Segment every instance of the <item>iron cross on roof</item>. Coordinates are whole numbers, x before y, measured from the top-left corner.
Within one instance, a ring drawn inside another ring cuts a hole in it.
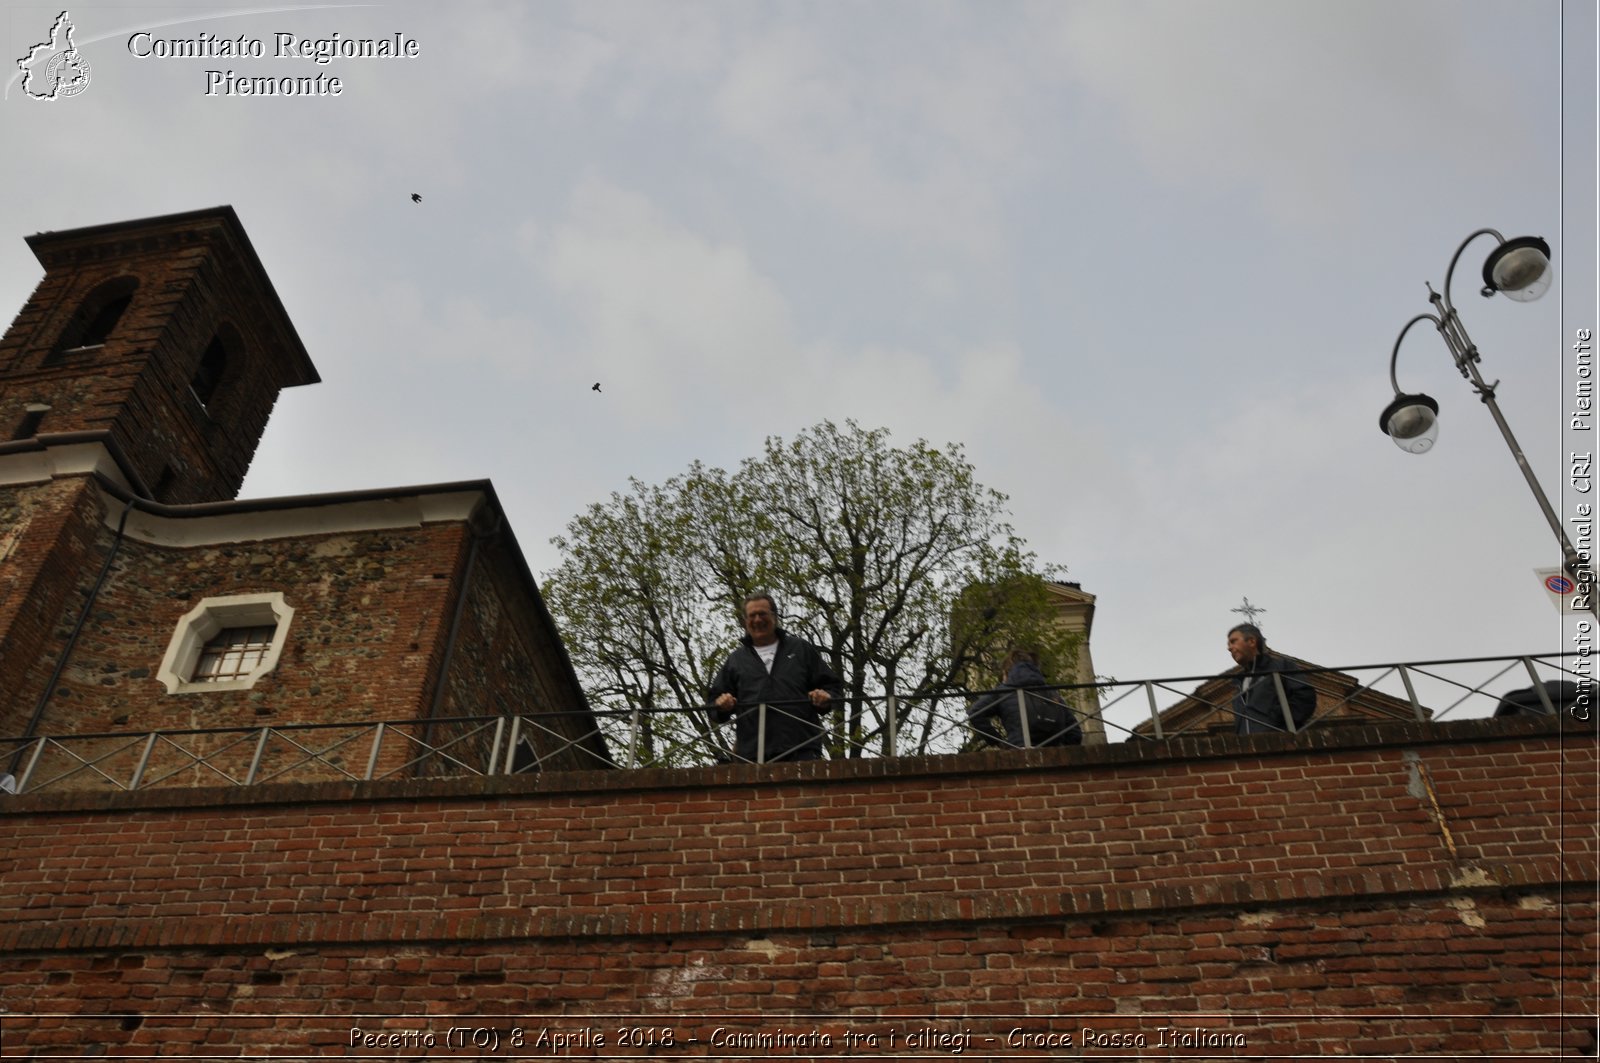
[[[1243,600],[1243,606],[1231,609],[1230,611],[1243,614],[1246,616],[1248,622],[1252,624],[1256,624],[1256,615],[1263,614],[1267,611],[1266,609],[1251,605],[1246,595]]]

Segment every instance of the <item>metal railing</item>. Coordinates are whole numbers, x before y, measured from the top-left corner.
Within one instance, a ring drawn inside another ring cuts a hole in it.
[[[59,791],[130,791],[160,787],[463,777],[589,769],[631,769],[809,758],[812,730],[820,725],[821,747],[829,758],[870,758],[957,753],[989,745],[1003,748],[1071,742],[1075,723],[1090,740],[1160,741],[1190,734],[1233,730],[1234,679],[1228,677],[1195,676],[1032,688],[1026,691],[979,691],[924,698],[891,694],[847,699],[840,707],[855,726],[838,724],[836,712],[815,716],[806,706],[767,704],[749,707],[743,726],[754,728],[756,756],[738,758],[706,706],[263,726],[0,738],[1,790],[28,793]],[[1586,658],[1559,653],[1293,670],[1273,673],[1283,732],[1304,731],[1355,722],[1426,722],[1496,715],[1508,694],[1521,691],[1521,711],[1591,716],[1594,696]],[[975,699],[995,692],[1017,697],[1018,734],[986,733],[967,714]],[[1319,693],[1316,714],[1298,728],[1289,709],[1285,684],[1308,683]],[[1038,733],[1029,700],[1067,709],[1073,718],[1050,733]],[[768,739],[786,728],[789,719],[808,737],[781,748]],[[599,751],[609,748],[623,751],[618,764]]]

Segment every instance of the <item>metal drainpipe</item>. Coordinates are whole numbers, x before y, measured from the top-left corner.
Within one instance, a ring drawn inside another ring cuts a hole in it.
[[[455,650],[470,588],[471,579],[480,543],[498,534],[504,519],[502,514],[497,520],[495,526],[481,536],[473,531],[462,575],[462,585],[456,601],[438,676],[438,680],[420,741],[425,750],[430,748],[434,726],[434,722],[443,704],[447,688],[447,675]]]
[[[67,662],[119,551],[124,537],[126,523],[131,512],[137,505],[138,497],[130,497],[126,503],[118,523],[114,540],[95,582],[90,590],[73,628],[31,716],[22,738],[23,742],[13,755],[7,770],[13,776],[26,748],[26,740],[32,738],[65,669]]]

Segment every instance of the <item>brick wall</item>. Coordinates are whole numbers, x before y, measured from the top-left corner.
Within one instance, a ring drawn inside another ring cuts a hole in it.
[[[596,723],[577,684],[551,621],[529,606],[518,553],[508,542],[504,531],[481,534],[476,551],[470,551],[470,571],[461,576],[468,589],[440,716],[518,715],[543,717],[527,739],[539,750],[544,771],[605,767],[602,749],[594,737]],[[475,739],[480,763],[488,763],[489,733],[480,729]],[[448,737],[444,730],[434,735],[436,742]]]
[[[226,541],[172,545],[188,528],[181,517],[117,538],[121,502],[103,496],[84,478],[63,476],[47,484],[0,488],[0,660],[0,739],[22,737],[44,692],[52,690],[33,735],[106,735],[46,750],[32,774],[36,783],[73,773],[64,784],[111,791],[131,776],[145,752],[140,732],[349,724],[499,714],[543,717],[531,734],[550,768],[600,765],[592,718],[508,532],[485,535],[476,550],[466,517],[386,528],[248,538],[252,519],[270,522],[272,514],[237,516]],[[246,690],[168,692],[158,673],[171,638],[185,614],[206,598],[279,591],[295,611],[277,667]],[[169,785],[208,785],[245,776],[258,752],[237,732],[188,736],[151,746],[149,772]],[[330,754],[315,762],[283,736],[263,746],[258,768],[267,777],[293,764],[298,781],[366,772],[371,735],[354,726],[289,736]],[[379,775],[410,768],[422,747],[450,742],[455,724],[393,729],[375,769]],[[320,510],[309,504],[296,520],[315,528]],[[448,659],[449,680],[441,703],[437,681]],[[475,724],[480,746],[493,732]],[[50,680],[65,653],[65,665],[52,689]],[[210,757],[211,769],[194,766],[198,755]],[[467,601],[451,639],[464,587]]]
[[[847,1034],[936,1042],[942,1059],[963,1035],[978,1058],[1025,1050],[1257,1058],[1294,1051],[1334,1054],[1593,1052],[1596,1022],[1596,736],[1574,722],[1531,719],[1341,730],[1299,739],[1262,736],[943,758],[399,783],[16,798],[7,806],[0,860],[0,993],[5,1051],[169,1045],[388,1054],[350,1035],[447,1039],[451,1025],[591,1038],[576,1055],[647,1054],[617,1043],[618,1028],[644,1024],[683,1053],[732,1056],[797,1055],[792,1045],[737,1039],[816,1034],[810,1054],[841,1055]]]
[[[124,537],[50,702],[39,732],[57,734],[410,718],[425,716],[432,695],[430,663],[438,658],[450,612],[452,580],[467,534],[464,523],[437,523],[418,527],[168,548]],[[155,675],[180,618],[205,597],[280,590],[296,611],[282,661],[251,690],[170,695]],[[34,704],[116,536],[101,520],[102,507],[92,490],[59,530],[30,526],[22,541],[33,543],[90,541],[92,549],[80,551],[69,606],[56,622],[57,636],[36,659],[26,681],[8,689],[8,701]]]
[[[317,378],[231,210],[224,209],[36,237],[30,243],[48,272],[0,341],[0,441],[11,439],[30,403],[49,405],[37,435],[108,430],[140,481],[163,502],[176,504],[227,499],[236,496],[280,389]],[[129,279],[138,281],[131,302],[103,346],[62,356],[56,349],[75,314],[103,284]],[[203,407],[189,389],[209,342],[220,335],[228,342],[228,365],[211,405]]]
[[[45,483],[0,488],[0,622],[0,735],[19,735],[25,731],[53,667],[76,619],[74,614],[100,565],[99,520],[100,507],[94,491],[83,480],[58,480]]]
[[[203,257],[158,259],[143,269],[165,280],[159,292],[129,308],[143,310],[143,316],[130,322],[124,343],[140,345],[151,352],[113,426],[118,441],[153,490],[165,477],[169,483],[157,501],[178,504],[234,498],[247,471],[281,388],[292,381],[281,361],[272,357],[274,336],[271,317],[253,305],[245,271],[230,251],[215,247]],[[226,370],[209,405],[202,406],[189,387],[207,346],[220,335],[227,350]]]
[[[15,535],[17,549],[0,570],[0,736],[22,736],[80,615],[88,614],[34,733],[64,735],[412,719],[427,715],[455,592],[452,578],[468,533],[462,523],[170,548],[116,535],[105,523],[105,502],[87,480],[69,478],[7,490],[0,497],[0,527]],[[279,666],[248,690],[170,694],[156,675],[179,619],[204,598],[279,590],[296,612]],[[214,754],[217,767],[242,779],[255,749],[232,735],[184,738],[186,753],[164,743],[154,750],[149,769],[172,784],[205,785],[221,781],[208,769],[187,770],[191,754]],[[78,766],[75,757],[104,757],[98,767],[126,781],[144,749],[123,737],[76,744],[70,754],[52,748],[37,765],[36,778],[48,778]],[[358,774],[365,769],[366,743],[355,743],[328,755],[329,763]],[[277,742],[260,768],[270,775],[280,765],[304,759],[290,744]],[[95,771],[78,771],[73,785],[112,791],[116,785]],[[392,770],[415,753],[396,740],[379,770]],[[116,555],[91,604],[88,596],[112,547]],[[342,734],[323,731],[311,745],[331,745]]]
[[[4,341],[10,364],[0,386],[0,428],[11,428],[27,402],[45,403],[51,407],[38,430],[46,434],[112,428],[119,444],[132,443],[130,458],[146,485],[154,485],[168,461],[206,498],[231,498],[239,482],[226,486],[213,476],[202,453],[201,420],[205,415],[186,393],[187,371],[192,373],[216,323],[220,308],[200,305],[195,297],[196,276],[208,257],[204,249],[161,246],[150,252],[115,256],[114,260],[55,265],[21,312]],[[72,355],[54,366],[47,361],[83,301],[104,282],[133,275],[140,281],[132,302],[103,348]]]

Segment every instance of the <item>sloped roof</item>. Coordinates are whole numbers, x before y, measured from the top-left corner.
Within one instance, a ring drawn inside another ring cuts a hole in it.
[[[1312,662],[1273,650],[1274,654],[1286,658],[1296,670],[1305,670],[1306,674],[1300,676],[1318,695],[1312,727],[1351,723],[1416,722],[1416,715],[1409,702],[1365,687],[1353,676],[1343,672],[1328,670]],[[1236,678],[1243,669],[1237,665],[1199,685],[1192,693],[1159,713],[1162,735],[1166,737],[1187,733],[1231,732],[1235,726],[1229,704],[1237,691]],[[1135,735],[1153,738],[1154,726],[1147,720],[1133,728]],[[1423,719],[1432,719],[1432,710],[1422,706]]]

